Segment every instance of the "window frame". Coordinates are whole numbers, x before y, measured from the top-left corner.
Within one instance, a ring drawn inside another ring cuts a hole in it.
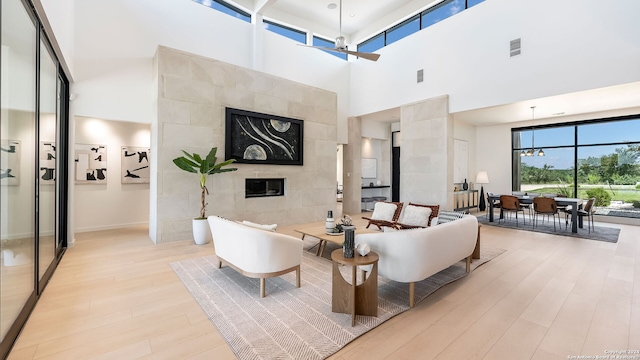
[[[193,0],[193,1],[202,5],[209,8],[213,9],[241,20],[250,23],[252,22],[252,17],[250,13],[239,8],[233,5],[221,0],[210,0],[210,5],[205,4],[203,0]],[[215,3],[235,13],[235,15],[231,13],[223,11],[215,7],[211,6],[214,2]]]
[[[263,19],[262,23],[265,30],[269,31],[303,44],[306,44],[307,33],[301,30],[296,29],[286,25],[284,25],[273,20]],[[303,40],[301,41],[292,37],[269,29],[265,24],[271,26],[290,32],[292,32],[302,36]]]
[[[558,123],[533,126],[517,127],[511,129],[512,177],[512,191],[520,191],[521,177],[520,168],[516,169],[517,165],[519,165],[520,151],[532,148],[528,147],[517,146],[516,134],[524,131],[566,127],[573,127],[573,140],[572,144],[551,146],[544,146],[543,149],[551,149],[572,148],[574,152],[573,167],[573,177],[574,181],[572,189],[573,194],[577,194],[578,189],[579,153],[579,149],[591,147],[631,145],[640,145],[640,134],[636,140],[610,142],[588,143],[578,144],[578,134],[581,126],[596,124],[602,124],[633,120],[640,121],[640,113],[634,115],[630,115],[614,117],[594,119],[572,122]]]

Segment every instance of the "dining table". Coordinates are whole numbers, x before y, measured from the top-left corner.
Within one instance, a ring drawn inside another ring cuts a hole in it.
[[[562,197],[555,197],[553,198],[558,206],[571,206],[571,213],[572,225],[571,229],[572,233],[577,233],[579,228],[583,227],[582,217],[577,217],[578,209],[582,209],[583,199]],[[494,222],[494,202],[500,200],[500,194],[488,194],[489,202],[489,222]],[[516,196],[521,204],[532,204],[534,197],[526,195],[518,195]],[[503,213],[501,208],[500,214],[500,218],[503,219]]]

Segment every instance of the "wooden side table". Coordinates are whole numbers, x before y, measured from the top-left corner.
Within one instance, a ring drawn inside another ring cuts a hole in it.
[[[378,267],[378,262],[379,258],[378,254],[372,251],[364,257],[356,253],[353,258],[344,258],[342,249],[338,249],[331,252],[332,266],[332,311],[335,312],[351,314],[352,318],[352,326],[355,326],[355,315],[377,316],[378,298],[377,289]],[[364,265],[373,265],[368,278],[365,277],[365,273],[363,270],[363,282],[358,286],[356,281],[357,267]],[[344,280],[339,269],[339,264],[352,267],[352,279],[351,284]]]

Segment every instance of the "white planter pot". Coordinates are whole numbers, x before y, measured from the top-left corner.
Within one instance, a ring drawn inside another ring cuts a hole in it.
[[[208,243],[212,240],[212,236],[210,228],[207,219],[193,219],[192,224],[193,234],[196,245],[203,245]]]

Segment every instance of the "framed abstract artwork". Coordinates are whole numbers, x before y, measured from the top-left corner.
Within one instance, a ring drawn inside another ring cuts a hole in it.
[[[19,185],[20,165],[20,156],[21,144],[19,140],[0,140],[0,185]]]
[[[230,108],[226,108],[225,149],[225,159],[235,159],[237,163],[291,165],[303,165],[303,121],[289,118]]]
[[[39,180],[40,184],[54,184],[56,179],[56,146],[55,142],[51,141],[41,141],[40,144],[39,174]]]
[[[150,183],[150,148],[146,147],[124,146],[121,149],[121,184],[146,184]]]
[[[106,145],[90,144],[75,144],[75,184],[107,184],[107,150]]]

